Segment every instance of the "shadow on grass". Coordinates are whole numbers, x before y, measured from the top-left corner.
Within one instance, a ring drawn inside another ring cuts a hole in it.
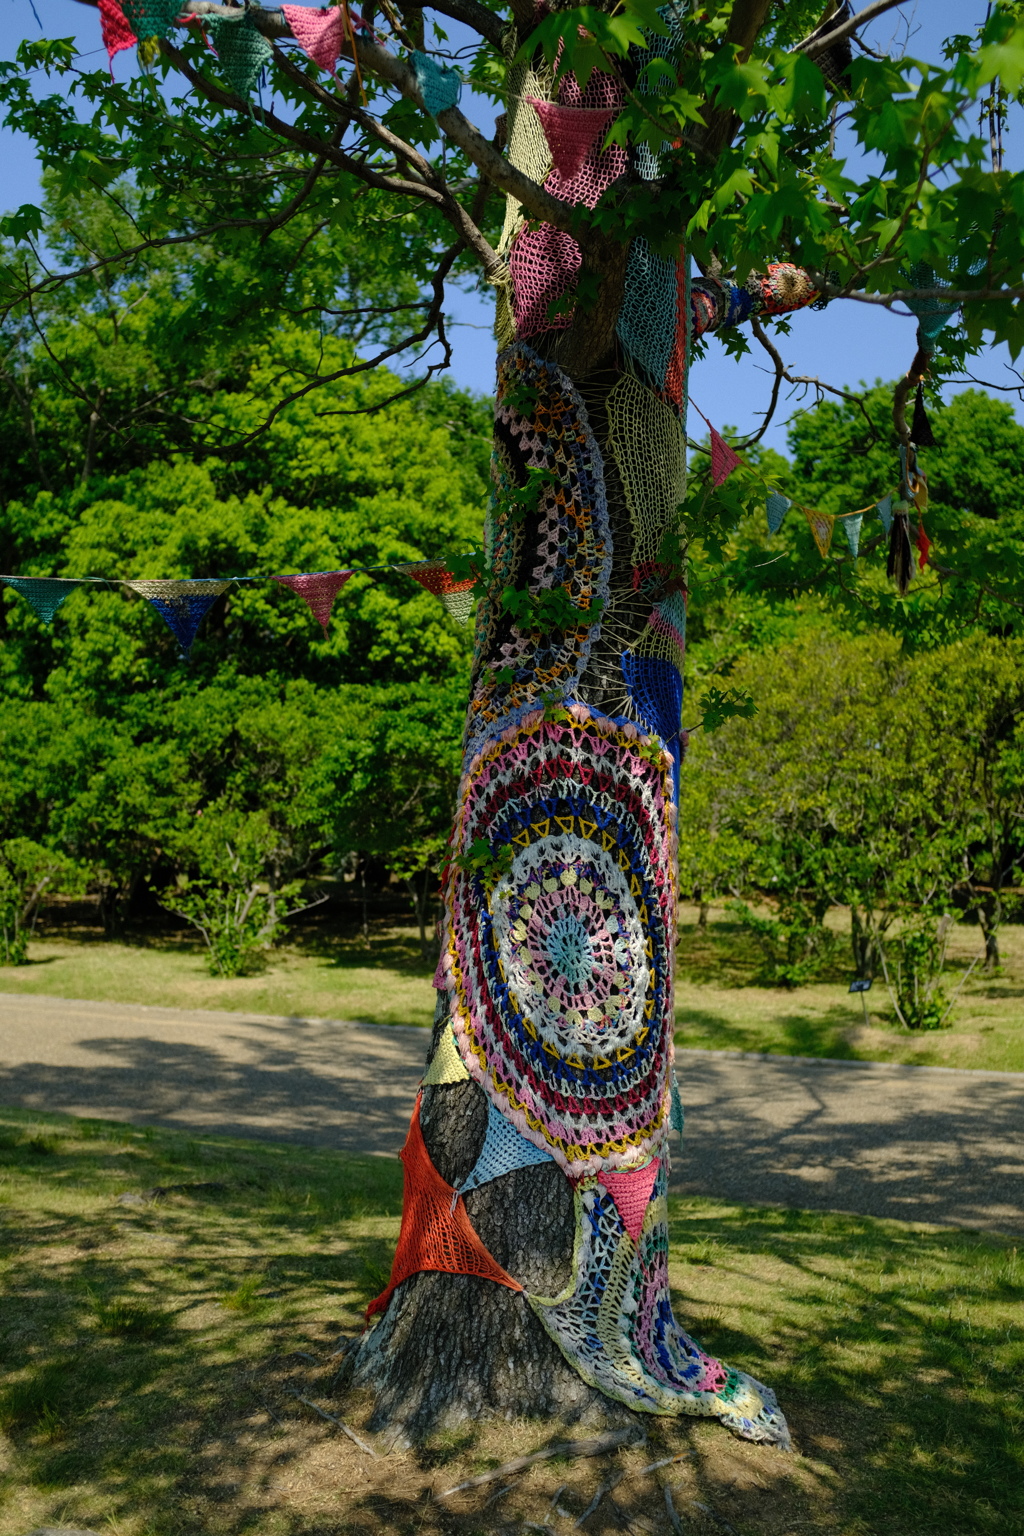
[[[368,1459],[296,1394],[361,1428],[368,1404],[345,1394],[334,1350],[339,1324],[349,1333],[391,1257],[400,1199],[400,1168],[382,1160],[3,1113],[5,1307],[0,1315],[0,1420],[12,1446],[5,1489],[42,1518],[174,1535],[186,1529],[210,1536],[372,1536],[416,1530],[436,1536],[553,1525],[558,1509],[577,1521],[599,1485],[627,1472],[586,1523],[588,1532],[670,1531],[663,1485],[670,1485],[686,1533],[900,1532],[900,1536],[1014,1536],[1020,1528],[1024,1273],[1010,1246],[963,1233],[922,1232],[865,1219],[672,1201],[671,1233],[679,1315],[708,1348],[774,1385],[790,1418],[801,1460],[731,1441],[719,1425],[691,1420],[644,1420],[649,1444],[631,1457],[553,1463],[523,1480],[508,1478],[446,1504],[429,1498],[426,1477],[443,1468],[442,1489],[562,1436],[553,1426],[467,1426],[412,1454]],[[174,1186],[193,1191],[153,1200],[145,1192]],[[642,1467],[666,1455],[681,1459],[654,1474]]]
[[[844,1531],[957,1532],[1018,1531],[1024,1518],[1024,1389],[1024,1262],[1011,1244],[962,1231],[926,1232],[856,1217],[740,1207],[708,1214],[697,1202],[673,1205],[672,1254],[690,1252],[716,1270],[715,1290],[728,1305],[709,1309],[686,1299],[687,1271],[676,1272],[683,1289],[677,1308],[708,1350],[772,1382],[787,1413],[798,1449],[833,1468]],[[770,1264],[770,1284],[752,1282],[760,1261]]]
[[[850,1026],[849,1009],[837,1005],[822,1013],[813,1015],[792,1011],[773,1014],[770,1021],[758,1021],[750,1024],[727,1018],[711,1010],[681,1006],[676,1009],[676,1040],[679,1045],[710,1049],[728,1049],[789,1056],[801,1056],[847,1060],[870,1059],[866,1053],[859,1053],[844,1037]],[[791,994],[780,994],[780,1006],[794,1001]]]

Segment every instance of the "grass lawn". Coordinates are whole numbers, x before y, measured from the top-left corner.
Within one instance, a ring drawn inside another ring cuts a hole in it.
[[[121,1536],[311,1536],[339,1532],[470,1536],[535,1528],[569,1532],[601,1482],[626,1474],[585,1525],[587,1533],[669,1533],[666,1486],[687,1536],[833,1533],[837,1536],[1017,1536],[1024,1523],[1024,1269],[1010,1243],[977,1234],[847,1217],[679,1200],[672,1203],[671,1272],[678,1314],[707,1346],[775,1385],[795,1433],[793,1457],[734,1441],[721,1427],[697,1421],[649,1421],[647,1446],[593,1460],[550,1462],[438,1505],[431,1495],[565,1434],[546,1423],[473,1424],[412,1453],[378,1446],[373,1460],[295,1394],[363,1431],[370,1402],[338,1384],[335,1351],[386,1274],[398,1227],[401,1170],[395,1161],[0,1110],[0,1536],[55,1523],[101,1528]],[[669,1456],[679,1458],[655,1473],[643,1469]]]
[[[963,990],[949,1028],[921,1033],[904,1030],[895,1020],[882,982],[869,995],[870,1021],[866,1026],[860,1000],[847,994],[850,977],[841,946],[838,967],[818,982],[790,992],[754,985],[758,957],[747,935],[715,908],[705,931],[697,927],[695,908],[681,908],[677,982],[677,1044],[690,1047],[1024,1071],[1024,925],[1008,926],[1002,931],[1003,973],[989,979],[975,972]],[[295,944],[273,951],[265,974],[228,980],[210,977],[200,947],[186,934],[156,931],[131,944],[105,943],[92,928],[53,925],[30,946],[30,964],[0,969],[0,991],[172,1006],[428,1025],[433,1013],[432,964],[422,960],[415,931],[392,916],[373,920],[369,946],[355,929],[297,931]],[[962,925],[950,945],[949,984],[953,988],[978,950],[978,929]],[[835,927],[842,928],[844,914],[835,914]]]

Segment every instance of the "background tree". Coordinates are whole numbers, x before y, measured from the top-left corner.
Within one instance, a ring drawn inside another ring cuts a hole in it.
[[[994,79],[1016,91],[1024,65],[1016,4],[994,6],[977,49],[954,45],[948,65],[927,68],[835,53],[863,19],[892,7],[877,0],[855,18],[810,4],[728,0],[682,18],[645,3],[544,14],[514,3],[509,21],[471,0],[434,6],[475,28],[482,42],[465,68],[474,83],[508,101],[507,156],[458,111],[456,81],[423,52],[422,10],[374,18],[376,33],[344,11],[333,21],[353,58],[352,77],[337,87],[284,49],[288,15],[189,0],[218,43],[214,64],[199,26],[168,43],[174,17],[129,0],[129,12],[194,95],[167,108],[152,77],[114,91],[98,73],[72,82],[95,116],[80,127],[61,98],[35,99],[24,65],[71,71],[68,47],[48,42],[26,51],[3,87],[15,124],[29,125],[66,190],[135,173],[137,246],[90,253],[82,275],[169,243],[270,238],[313,219],[319,233],[332,229],[338,205],[369,222],[408,206],[410,271],[432,283],[417,341],[442,330],[443,281],[470,254],[498,293],[499,368],[494,473],[463,778],[449,871],[436,1055],[476,1080],[429,1082],[410,1128],[406,1214],[393,1279],[359,1357],[360,1378],[378,1388],[378,1413],[419,1431],[450,1413],[581,1406],[582,1385],[644,1411],[714,1414],[743,1436],[787,1444],[786,1425],[768,1388],[711,1360],[672,1322],[665,1270],[664,1182],[671,1048],[671,952],[674,930],[673,787],[677,767],[685,533],[720,551],[722,516],[697,486],[680,521],[686,359],[701,332],[791,310],[825,293],[892,303],[908,261],[929,271],[904,297],[929,305],[940,280],[973,302],[961,357],[985,326],[1015,342],[1022,263],[1016,232],[1017,177],[981,171],[969,114]],[[284,344],[258,418],[198,424],[197,446],[247,450],[293,400],[372,365],[324,350],[324,361]],[[846,99],[853,133],[883,158],[882,174],[859,184],[833,159],[826,73]],[[19,314],[75,276],[42,272],[36,252],[8,268],[7,295]],[[493,1178],[473,1178],[455,1215],[462,1247],[432,1241],[433,1217],[484,1156]],[[895,432],[907,449],[906,395],[931,354],[927,322],[918,356],[895,396]],[[306,303],[297,262],[278,273],[273,304]],[[267,62],[272,105],[251,109],[243,93]],[[907,564],[907,494],[894,522],[898,568]],[[506,194],[506,226],[495,244],[489,189]],[[7,232],[30,239],[39,221],[22,209]],[[704,274],[690,289],[684,234]],[[908,467],[900,491],[921,489]],[[803,266],[774,262],[779,246]]]

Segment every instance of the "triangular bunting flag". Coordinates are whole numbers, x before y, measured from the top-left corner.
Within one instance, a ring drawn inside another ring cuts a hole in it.
[[[923,523],[919,518],[917,531],[916,542],[919,554],[918,559],[919,570],[923,571],[927,565],[931,546],[931,542],[925,530]]]
[[[188,655],[201,622],[220,594],[230,585],[231,581],[172,579],[168,580],[136,580],[125,582],[127,586],[147,599],[165,621],[177,640],[184,654]]]
[[[919,382],[917,387],[911,432],[911,437],[916,447],[935,447],[936,443],[925,406],[923,388],[923,384]]]
[[[51,624],[58,609],[72,590],[85,582],[71,579],[3,576],[1,580],[18,592],[28,602],[42,622]]]
[[[419,1117],[421,1098],[418,1094],[407,1139],[401,1153],[405,1174],[402,1224],[388,1286],[366,1309],[366,1319],[385,1310],[396,1287],[413,1274],[425,1271],[474,1275],[491,1280],[520,1293],[524,1288],[493,1260],[471,1225],[462,1201],[452,1210],[452,1198],[457,1192],[441,1178],[431,1161],[424,1142]]]
[[[635,1242],[639,1238],[646,1212],[661,1164],[660,1158],[655,1158],[642,1168],[627,1170],[618,1169],[600,1173],[597,1180],[608,1192],[615,1204],[626,1231]]]
[[[779,531],[787,511],[792,504],[789,499],[779,493],[773,493],[767,497],[766,508],[769,532],[773,534]]]
[[[741,465],[742,461],[730,446],[713,427],[710,427],[712,480],[716,486],[721,485],[735,469]]]
[[[598,137],[603,135],[615,114],[611,108],[575,108],[541,100],[527,96],[526,100],[533,106],[540,120],[552,157],[554,167],[563,182],[570,182],[578,175],[588,154]]]
[[[281,10],[295,38],[310,59],[333,76],[336,72],[336,66],[346,39],[342,6],[333,6],[325,10],[299,5],[282,5]]]
[[[680,1139],[684,1135],[685,1115],[675,1071],[671,1072],[671,1095],[670,1130],[678,1132]]]
[[[173,28],[182,9],[181,0],[123,0],[122,11],[137,39],[147,39],[154,36],[162,38],[167,36]]]
[[[890,494],[877,503],[877,510],[881,518],[885,534],[889,534],[892,522],[893,508],[893,498]]]
[[[116,53],[136,45],[137,38],[126,18],[117,0],[99,0],[102,38],[111,65]]]
[[[804,513],[816,545],[823,559],[828,555],[834,529],[835,519],[832,515],[811,509],[804,509]]]
[[[841,519],[842,524],[852,556],[856,559],[859,553],[859,544],[863,520],[863,514],[859,513],[852,516],[848,516]]]
[[[472,590],[476,579],[472,577],[457,582],[442,560],[404,568],[407,574],[435,596],[439,597],[448,612],[458,623],[466,624],[473,608]]]
[[[440,67],[430,56],[418,51],[411,51],[410,58],[426,110],[435,118],[443,111],[457,106],[461,96],[462,80],[458,70]]]
[[[305,601],[314,617],[321,626],[326,638],[334,601],[339,591],[354,573],[350,570],[329,572],[301,573],[293,575],[276,575],[271,579],[290,588]]]
[[[464,1195],[468,1191],[519,1168],[541,1164],[552,1160],[550,1154],[530,1141],[489,1101],[488,1106],[488,1122],[484,1146],[471,1172],[458,1187],[458,1194]]]
[[[470,1075],[461,1057],[451,1028],[449,1026],[443,1033],[422,1080],[422,1086],[442,1085],[467,1080]]]
[[[271,46],[252,21],[250,13],[246,9],[237,21],[223,16],[208,15],[204,21],[212,36],[220,68],[238,94],[245,99],[249,97],[263,68],[272,55]]]

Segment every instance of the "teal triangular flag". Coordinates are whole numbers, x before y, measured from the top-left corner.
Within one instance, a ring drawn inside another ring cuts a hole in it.
[[[238,21],[221,16],[204,16],[204,23],[210,30],[218,56],[219,67],[239,95],[248,100],[262,70],[272,55],[272,49],[268,41],[256,27],[247,11],[241,14]]]
[[[26,599],[37,615],[45,623],[52,623],[55,614],[70,592],[84,582],[70,579],[3,576],[2,580],[17,591]]]
[[[162,38],[170,33],[183,9],[182,0],[122,0],[121,9],[139,41],[155,36]]]
[[[789,499],[779,493],[773,493],[767,497],[766,508],[769,531],[773,534],[777,532],[781,526],[786,513],[791,505]]]
[[[440,112],[457,106],[461,96],[462,82],[461,76],[458,70],[440,67],[430,56],[418,51],[412,51],[410,57],[426,110],[436,118]]]
[[[843,527],[851,553],[856,559],[859,552],[859,543],[863,520],[863,514],[859,513],[841,519]]]
[[[678,1132],[681,1139],[684,1132],[685,1116],[675,1071],[673,1069],[671,1077],[671,1097],[670,1130]]]
[[[876,506],[882,521],[885,534],[889,534],[892,522],[893,508],[893,497],[890,495],[882,499]]]

